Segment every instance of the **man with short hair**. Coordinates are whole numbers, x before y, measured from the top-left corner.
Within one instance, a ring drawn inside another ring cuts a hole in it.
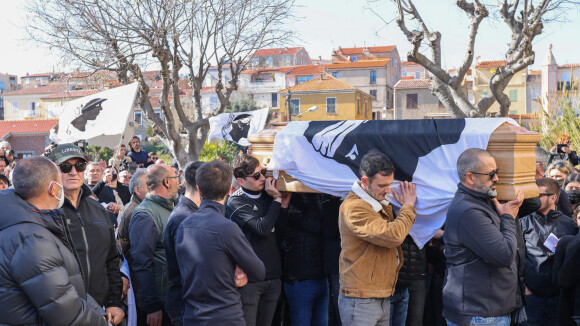
[[[130,182],[132,176],[129,170],[121,170],[123,171],[119,172],[119,179],[121,183],[125,186],[129,186]]]
[[[147,151],[141,149],[140,144],[140,140],[138,136],[134,136],[129,143],[130,151],[127,155],[129,157],[140,167],[147,167],[153,163],[149,157]]]
[[[572,219],[555,209],[560,190],[558,183],[550,178],[541,178],[536,180],[540,193],[541,206],[537,211],[520,219],[520,223],[526,247],[525,253],[526,259],[525,277],[526,291],[526,305],[527,325],[553,325],[558,324],[558,296],[561,289],[552,281],[555,248],[546,247],[545,242],[552,233],[559,239],[566,235],[575,235],[578,231],[578,227]]]
[[[185,218],[191,215],[197,211],[201,201],[197,187],[196,178],[196,171],[205,162],[198,161],[189,163],[186,167],[184,172],[186,189],[184,195],[182,196],[169,217],[164,236],[166,258],[167,268],[167,272],[170,283],[167,293],[166,310],[172,321],[175,326],[183,325],[184,304],[182,294],[182,285],[178,262],[175,252],[175,235],[179,226]]]
[[[87,181],[87,184],[91,187],[95,186],[102,179],[103,175],[103,170],[101,166],[98,162],[91,162],[87,164],[87,168],[85,172],[85,177]]]
[[[4,304],[0,305],[0,323],[4,325],[38,325],[42,324],[59,325],[107,325],[102,308],[87,302],[94,299],[87,297],[80,269],[68,239],[70,237],[58,209],[62,204],[64,197],[64,191],[60,174],[54,163],[45,157],[37,156],[22,159],[14,169],[15,181],[14,189],[0,193],[0,203],[4,214],[0,222],[0,247],[3,257],[0,267],[2,271],[0,278],[0,299]]]
[[[50,159],[57,164],[61,172],[65,196],[63,208],[75,251],[80,263],[87,292],[95,299],[100,306],[105,306],[112,324],[118,324],[124,319],[124,313],[122,308],[122,285],[119,267],[119,256],[114,235],[114,229],[108,213],[92,196],[92,192],[84,182],[84,172],[86,168],[86,159],[81,149],[76,145],[68,143],[55,146],[50,153]]]
[[[4,175],[5,174],[5,170],[6,166],[7,166],[6,161],[0,159],[0,174]]]
[[[275,179],[264,177],[265,171],[255,157],[243,154],[236,157],[232,163],[234,174],[241,188],[228,198],[226,216],[238,224],[246,236],[256,254],[262,261],[266,269],[265,280],[259,281],[249,278],[249,283],[240,289],[245,321],[248,326],[261,325],[271,325],[281,291],[281,282],[280,278],[282,274],[281,258],[276,239],[275,226],[279,216],[286,213],[290,199],[290,193],[281,194],[275,187]]]
[[[516,258],[517,251],[516,218],[523,199],[523,192],[518,192],[515,200],[500,204],[495,197],[497,196],[498,169],[494,157],[483,149],[471,148],[464,151],[457,160],[457,171],[460,181],[457,191],[449,207],[443,237],[445,244],[446,270],[443,292],[443,315],[447,320],[448,325],[468,325],[472,324],[501,325],[510,325],[510,313],[516,309],[516,296],[518,277]]]
[[[120,242],[124,257],[129,259],[130,255],[129,228],[131,217],[135,209],[143,200],[148,192],[146,181],[146,176],[147,170],[143,168],[137,170],[132,177],[129,185],[129,189],[131,194],[131,199],[129,203],[125,208],[123,215],[119,224],[117,236]]]
[[[416,192],[415,185],[406,181],[400,184],[400,194],[390,188],[394,180],[395,167],[387,155],[374,150],[363,156],[359,169],[361,180],[354,183],[350,192],[340,207],[339,216],[339,228],[342,244],[342,249],[339,262],[340,280],[339,311],[343,325],[389,325],[390,313],[390,298],[394,292],[398,274],[403,262],[403,254],[401,246],[415,220],[415,212]],[[386,199],[386,195],[391,193],[401,205],[399,212],[395,219],[392,206]]]
[[[3,174],[0,174],[0,190],[2,190],[6,189],[10,187],[10,183],[8,177]]]
[[[146,182],[149,192],[139,206],[136,207],[130,220],[129,231],[131,266],[135,291],[138,317],[138,324],[151,326],[172,325],[169,316],[164,312],[166,296],[168,285],[164,245],[164,233],[168,219],[177,197],[179,175],[171,166],[156,164],[150,166],[147,170]]]
[[[250,279],[257,281],[263,280],[265,273],[264,265],[254,252],[238,226],[224,217],[226,209],[224,204],[231,187],[232,168],[224,162],[215,160],[202,165],[196,172],[196,181],[201,199],[199,210],[185,219],[178,228],[176,235],[176,256],[178,261],[183,284],[183,299],[185,303],[183,325],[224,325],[239,326],[246,325],[240,296],[233,277],[237,264],[245,271]]]

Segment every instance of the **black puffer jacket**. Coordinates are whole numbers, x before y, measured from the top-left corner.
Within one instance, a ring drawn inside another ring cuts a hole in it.
[[[97,304],[91,305],[87,300],[87,295],[78,263],[73,254],[68,233],[61,210],[53,210],[39,211],[15,194],[11,188],[0,192],[0,202],[3,212],[0,221],[0,249],[2,250],[0,264],[0,325],[106,325],[102,310],[92,309]]]
[[[319,194],[301,194],[295,193],[292,196],[287,216],[283,217],[278,220],[277,231],[277,235],[280,242],[281,251],[283,259],[283,277],[285,281],[316,279],[324,277],[323,249],[322,226],[322,216],[320,208]]]
[[[101,305],[107,307],[123,307],[121,298],[122,290],[121,276],[119,266],[119,260],[120,256],[116,244],[113,226],[108,213],[96,200],[90,197],[92,193],[87,185],[82,185],[78,207],[76,209],[67,198],[63,207],[75,251],[79,260],[87,292]]]
[[[421,249],[417,246],[411,236],[408,234],[401,246],[404,258],[404,263],[400,270],[397,285],[405,287],[410,287],[410,281],[417,280],[425,280],[427,271],[427,261],[425,248]]]

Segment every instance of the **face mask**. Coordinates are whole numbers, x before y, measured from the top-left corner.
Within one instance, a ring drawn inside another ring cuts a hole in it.
[[[578,190],[566,190],[566,193],[571,204],[576,204],[580,203],[580,191]]]
[[[61,194],[60,198],[55,196],[53,197],[56,198],[58,201],[59,199],[59,205],[58,203],[57,209],[62,207],[64,203],[65,197],[64,193],[64,189],[62,185],[55,181],[53,181],[52,181],[50,186],[49,184],[49,189],[52,184],[53,183],[57,185],[61,188]]]

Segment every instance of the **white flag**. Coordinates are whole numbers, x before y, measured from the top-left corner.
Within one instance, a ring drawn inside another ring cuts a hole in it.
[[[67,103],[60,114],[59,120],[58,133],[51,133],[51,139],[58,144],[74,142],[80,140],[87,140],[90,145],[95,145],[111,147],[118,144],[126,129],[128,122],[129,115],[133,106],[138,87],[138,83],[136,82],[129,85],[119,87],[94,94]]]
[[[266,123],[269,109],[267,108],[258,110],[245,112],[227,113],[220,114],[209,119],[210,125],[209,139],[214,138],[218,138],[233,141],[243,146],[247,146],[251,145],[247,139],[249,135],[257,133],[263,129]]]

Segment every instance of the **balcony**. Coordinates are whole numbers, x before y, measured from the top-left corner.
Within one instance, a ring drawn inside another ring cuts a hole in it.
[[[22,118],[35,118],[39,116],[39,110],[23,110],[21,114]]]

